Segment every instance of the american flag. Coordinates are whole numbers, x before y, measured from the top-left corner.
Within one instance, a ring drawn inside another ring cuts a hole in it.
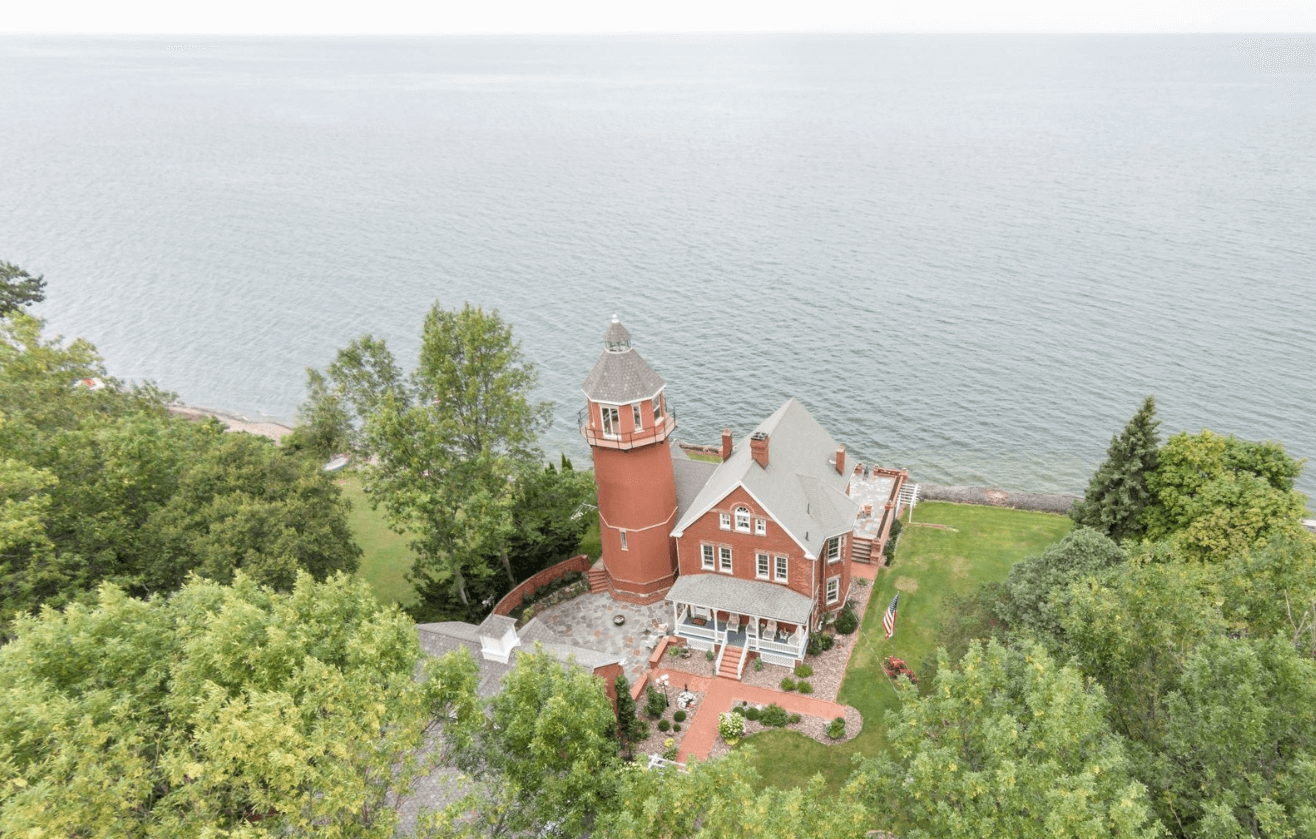
[[[899,593],[897,593],[890,603],[883,617],[883,625],[886,633],[885,637],[889,639],[893,636],[895,627],[897,608]]]

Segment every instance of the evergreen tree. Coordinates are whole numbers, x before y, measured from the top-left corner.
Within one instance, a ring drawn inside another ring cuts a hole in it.
[[[1148,395],[1141,407],[1118,436],[1112,439],[1105,461],[1092,477],[1083,500],[1075,503],[1070,513],[1077,525],[1091,527],[1118,542],[1142,534],[1140,516],[1150,501],[1146,476],[1156,468],[1159,439],[1154,396]]]
[[[629,683],[624,674],[617,676],[614,685],[617,697],[616,710],[618,721],[618,729],[622,746],[628,758],[633,752],[634,744],[645,739],[649,733],[649,726],[638,717],[636,702],[631,695]]]

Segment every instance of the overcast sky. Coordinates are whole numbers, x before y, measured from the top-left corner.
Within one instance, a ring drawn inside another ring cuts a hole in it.
[[[16,0],[0,16],[0,32],[20,32],[256,34],[395,34],[619,32],[768,32],[799,31],[867,32],[1316,32],[1316,0],[921,0],[853,2],[834,0],[666,0],[645,3],[628,0],[330,0],[299,2],[287,0],[221,0],[201,3],[176,0]]]

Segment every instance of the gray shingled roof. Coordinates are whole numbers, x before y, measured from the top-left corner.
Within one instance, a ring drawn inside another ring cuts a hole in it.
[[[589,400],[601,402],[619,404],[652,398],[665,386],[665,381],[649,367],[634,349],[627,349],[620,352],[604,351],[587,378],[582,389]]]
[[[620,322],[614,318],[610,324],[604,335],[604,341],[606,345],[617,344],[623,344],[629,346],[630,338],[630,334]]]
[[[677,498],[677,520],[681,518],[694,502],[701,491],[718,467],[716,463],[689,459],[678,444],[671,447]]]
[[[679,576],[664,600],[671,602],[691,604],[712,609],[799,624],[807,624],[814,604],[809,598],[783,586],[770,583],[746,580],[714,573],[698,573]]]
[[[817,422],[798,400],[791,398],[752,432],[763,432],[769,435],[769,467],[763,469],[752,459],[748,435],[736,446],[730,458],[718,466],[696,498],[679,518],[673,532],[679,535],[738,486],[743,486],[804,549],[812,557],[818,556],[827,537],[851,530],[859,506],[844,493],[850,474],[838,474],[833,463],[838,444]]]
[[[517,655],[532,651],[535,643],[540,643],[544,651],[552,655],[565,665],[571,662],[592,672],[599,667],[621,661],[615,656],[584,648],[560,643],[560,639],[535,617],[518,631],[519,646],[514,648],[507,664],[488,660],[481,655],[480,629],[487,625],[498,628],[497,635],[501,637],[504,625],[515,625],[515,619],[492,614],[478,627],[469,623],[452,621],[417,625],[416,630],[422,648],[427,654],[438,657],[465,647],[477,665],[479,674],[477,694],[486,699],[500,692],[502,679],[512,669]]]

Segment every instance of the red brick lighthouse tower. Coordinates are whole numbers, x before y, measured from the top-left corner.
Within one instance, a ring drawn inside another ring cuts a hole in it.
[[[630,345],[630,335],[615,316],[604,336],[605,349],[582,387],[589,403],[581,416],[581,430],[592,451],[598,498],[603,560],[614,598],[647,603],[660,599],[675,580],[677,569],[675,547],[670,535],[675,522],[677,500],[669,437],[676,426],[675,416],[664,402],[665,381],[655,373]]]

